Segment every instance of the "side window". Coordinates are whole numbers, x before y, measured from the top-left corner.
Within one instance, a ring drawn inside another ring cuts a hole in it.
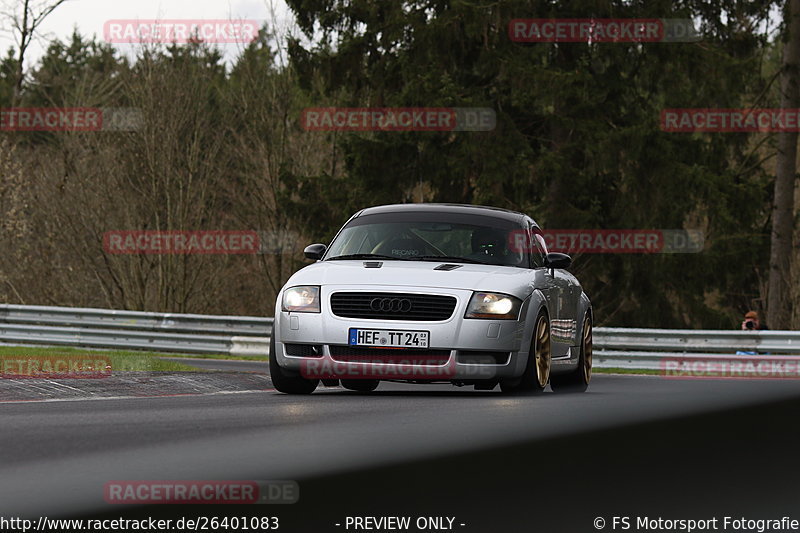
[[[534,268],[538,268],[544,266],[544,258],[547,253],[547,249],[541,229],[540,229],[529,224],[528,230],[529,234],[530,251],[532,266]]]

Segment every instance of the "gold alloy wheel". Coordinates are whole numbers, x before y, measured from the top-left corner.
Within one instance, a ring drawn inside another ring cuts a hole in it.
[[[584,361],[583,370],[585,383],[589,383],[592,376],[592,352],[593,348],[592,331],[592,324],[591,319],[587,316],[584,321],[583,334],[583,344],[582,348],[584,355]]]
[[[545,316],[540,316],[536,326],[535,349],[535,358],[538,383],[540,388],[544,388],[547,384],[549,379],[551,358],[550,335],[549,323]]]

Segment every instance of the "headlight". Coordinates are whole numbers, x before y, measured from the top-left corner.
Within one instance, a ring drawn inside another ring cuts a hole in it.
[[[320,313],[320,300],[319,296],[320,290],[320,286],[300,286],[287,289],[283,294],[282,303],[282,311],[299,312]]]
[[[494,293],[477,292],[473,294],[466,311],[465,318],[490,319],[509,319],[514,320],[518,318],[522,302],[517,298],[509,295]]]

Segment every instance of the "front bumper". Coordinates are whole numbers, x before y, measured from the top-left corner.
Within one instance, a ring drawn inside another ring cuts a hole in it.
[[[418,381],[480,381],[518,377],[524,372],[532,332],[527,330],[525,319],[529,300],[523,302],[519,320],[464,319],[466,309],[473,291],[437,288],[425,289],[389,289],[382,287],[359,285],[351,286],[321,287],[321,313],[276,312],[273,334],[275,338],[275,353],[271,354],[282,368],[310,378],[371,379],[384,379]],[[332,314],[329,297],[336,292],[378,292],[405,295],[410,293],[452,296],[457,300],[454,312],[447,320],[427,321],[346,318]],[[348,345],[349,328],[429,331],[429,346],[427,350],[392,350],[376,348],[356,348]]]

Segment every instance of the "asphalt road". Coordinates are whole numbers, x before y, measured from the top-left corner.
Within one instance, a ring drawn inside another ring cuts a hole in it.
[[[112,480],[205,480],[209,479],[298,480],[301,492],[299,504],[263,507],[285,519],[283,530],[343,531],[339,525],[347,514],[438,512],[458,516],[463,531],[485,531],[488,523],[508,527],[531,521],[565,526],[562,531],[593,531],[589,518],[617,502],[629,502],[613,512],[631,514],[633,504],[675,511],[673,502],[692,496],[693,503],[706,504],[736,488],[730,510],[763,510],[764,503],[786,504],[773,496],[776,491],[800,503],[800,490],[786,491],[800,473],[791,455],[800,444],[796,434],[800,382],[677,380],[648,377],[596,375],[587,394],[513,397],[446,386],[415,386],[385,383],[371,395],[325,388],[308,397],[286,396],[270,390],[226,395],[0,404],[0,516],[46,516],[132,513],[131,507],[112,507],[103,500],[103,485]],[[671,505],[642,495],[676,496]],[[252,372],[254,363],[240,363],[239,369]],[[744,485],[728,482],[728,472]],[[158,513],[178,512],[161,506]],[[226,371],[237,364],[223,361]],[[152,507],[135,512],[156,513]]]

